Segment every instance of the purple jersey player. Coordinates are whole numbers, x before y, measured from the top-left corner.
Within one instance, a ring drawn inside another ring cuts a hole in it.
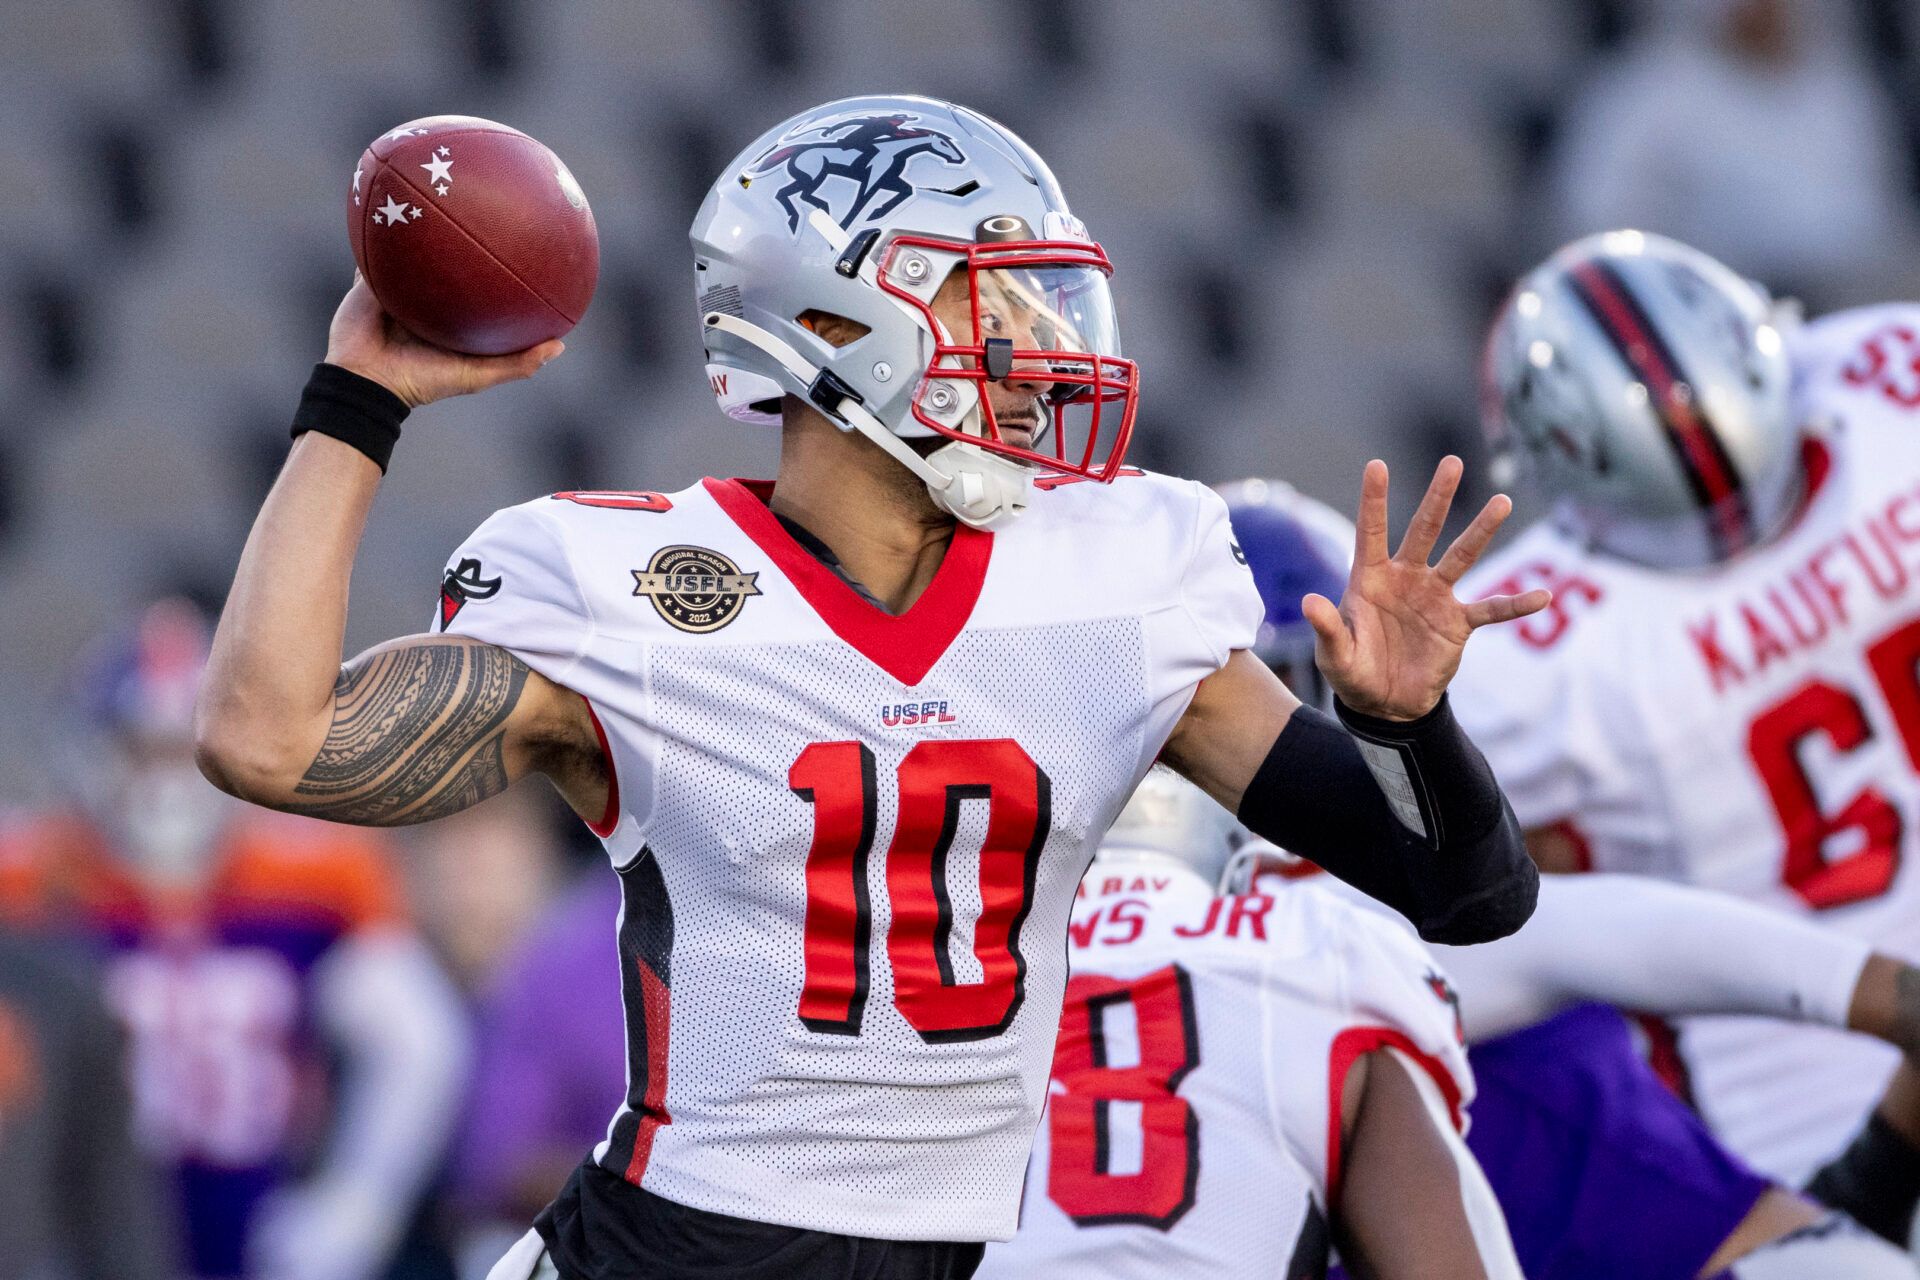
[[[0,922],[79,934],[101,957],[105,1000],[127,1030],[136,1138],[173,1179],[192,1274],[205,1280],[370,1280],[383,1270],[446,1138],[465,1065],[467,1034],[455,994],[411,925],[383,842],[365,833],[241,808],[206,784],[193,765],[189,718],[207,650],[206,623],[183,601],[157,604],[80,665],[67,724],[74,730],[74,804],[0,825]]]
[[[1684,1280],[1700,1275],[1774,1186],[1718,1144],[1693,1112],[1648,1069],[1619,1011],[1591,1003],[1472,1048],[1469,1055],[1479,1091],[1468,1142],[1500,1199],[1526,1275],[1544,1280],[1623,1275]],[[1632,1212],[1633,1230],[1622,1230],[1623,1209]]]

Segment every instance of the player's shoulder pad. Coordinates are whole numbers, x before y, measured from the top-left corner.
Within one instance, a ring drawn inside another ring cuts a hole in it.
[[[0,814],[0,920],[24,921],[39,917],[50,907],[47,898],[60,874],[60,850],[64,847],[85,847],[79,843],[89,838],[84,828],[66,817],[22,811]]]
[[[1835,391],[1876,391],[1889,388],[1907,396],[1914,392],[1913,368],[1920,359],[1920,303],[1901,302],[1877,304],[1833,312],[1790,329],[1787,340],[1795,391],[1805,405],[1806,396]]]
[[[62,813],[46,813],[23,809],[0,811],[0,867],[22,865],[43,860],[56,854],[62,844],[84,838],[84,828],[70,816]]]
[[[1286,891],[1300,893],[1312,933],[1336,951],[1343,968],[1343,993],[1350,1017],[1402,1030],[1427,1054],[1456,1051],[1463,1041],[1457,993],[1443,967],[1405,921],[1353,903],[1326,886],[1309,880],[1290,884]],[[1450,1075],[1464,1072],[1449,1062]]]
[[[697,485],[677,492],[644,491],[564,491],[543,495],[495,512],[476,530],[475,537],[490,533],[500,541],[522,541],[538,545],[557,539],[588,538],[603,534],[632,536],[635,523],[644,521],[651,528],[682,521],[690,505],[706,505],[705,493]]]
[[[1232,650],[1251,647],[1264,610],[1245,557],[1234,535],[1225,502],[1215,491],[1197,482],[1126,467],[1111,485],[1060,477],[1039,477],[1031,510],[1014,529],[1016,535],[1050,539],[1070,556],[1088,581],[1109,584],[1145,609],[1184,609],[1207,658],[1217,668]]]
[[[697,487],[674,493],[647,491],[566,491],[545,495],[492,513],[447,560],[431,630],[473,636],[517,651],[524,647],[557,655],[577,648],[580,633],[590,626],[594,613],[582,580],[599,548],[628,546],[648,539],[672,541],[692,510],[710,512],[711,504]]]
[[[1796,367],[1806,363],[1815,365],[1853,353],[1867,337],[1884,330],[1908,329],[1920,337],[1920,302],[1892,302],[1843,309],[1807,320],[1789,329],[1787,336],[1788,354]]]
[[[1190,530],[1209,499],[1225,507],[1214,491],[1197,482],[1134,467],[1124,467],[1110,484],[1062,474],[1044,473],[1035,478],[1028,518],[1038,516],[1042,522],[1069,521],[1080,527],[1140,528],[1145,536],[1161,536],[1168,529]]]
[[[1210,541],[1217,541],[1223,554],[1245,566],[1232,537],[1225,502],[1216,492],[1199,482],[1128,467],[1111,483],[1088,482],[1077,477],[1044,475],[1036,479],[1031,507],[1011,531],[1024,536],[1057,536],[1070,542],[1082,555],[1102,557],[1125,566],[1139,579],[1163,569],[1170,581],[1180,578]]]

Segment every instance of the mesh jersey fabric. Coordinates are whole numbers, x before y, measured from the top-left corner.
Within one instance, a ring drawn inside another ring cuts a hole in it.
[[[436,616],[445,631],[499,645],[587,700],[605,737],[618,792],[597,828],[625,885],[619,929],[628,1048],[628,1096],[596,1155],[602,1167],[678,1204],[758,1221],[882,1239],[984,1240],[1012,1234],[1027,1147],[1041,1106],[1066,972],[1061,943],[1075,885],[1097,839],[1160,749],[1199,681],[1251,640],[1261,610],[1217,497],[1194,483],[1141,474],[1110,485],[1042,482],[1026,517],[1000,534],[960,529],[924,595],[902,616],[882,614],[795,542],[765,505],[766,487],[715,479],[671,495],[556,495],[496,514],[449,560],[449,579],[464,583]]]
[[[1404,928],[1308,883],[1289,884],[1267,893],[1217,898],[1197,875],[1162,859],[1115,859],[1098,862],[1084,882],[1069,938],[1072,971],[1049,1106],[1030,1164],[1020,1230],[1012,1243],[988,1246],[979,1280],[1019,1277],[1290,1277],[1323,1274],[1330,1184],[1338,1195],[1340,1093],[1347,1067],[1364,1052],[1395,1047],[1434,1079],[1460,1119],[1474,1089],[1446,976]]]

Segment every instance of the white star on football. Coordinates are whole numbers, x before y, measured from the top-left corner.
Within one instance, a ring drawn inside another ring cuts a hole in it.
[[[451,179],[450,171],[453,159],[440,156],[418,166],[429,171],[430,182],[437,184],[450,183]]]
[[[435,188],[436,194],[443,197],[447,195],[449,191],[449,187],[445,184],[441,184]]]
[[[448,147],[443,145],[437,149],[437,154],[444,157],[450,155],[450,151]]]
[[[423,128],[414,128],[400,127],[385,136],[386,140],[399,139],[411,136],[423,135],[428,131]]]
[[[380,215],[384,215],[386,225],[390,226],[405,220],[409,206],[405,203],[397,202],[389,195],[385,204],[376,215],[376,221],[380,221]]]
[[[361,181],[363,174],[361,168],[357,166],[353,173],[351,190],[357,194],[359,190]]]

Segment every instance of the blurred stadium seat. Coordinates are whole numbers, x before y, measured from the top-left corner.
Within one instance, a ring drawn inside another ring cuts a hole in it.
[[[770,120],[821,98],[880,86],[951,95],[1005,117],[1042,149],[1115,256],[1127,346],[1146,371],[1141,444],[1157,463],[1205,476],[1282,470],[1307,483],[1344,475],[1371,450],[1411,457],[1436,411],[1471,420],[1472,354],[1493,281],[1545,250],[1531,161],[1570,85],[1596,62],[1595,41],[1644,26],[1653,5],[1611,0],[1323,0],[1297,6],[1238,0],[1194,10],[1142,0],[991,4],[964,26],[936,0],[665,0],[645,5],[593,0],[546,8],[493,0],[78,1],[13,7],[1,52],[0,383],[14,390],[1,426],[11,471],[0,491],[28,488],[0,551],[0,598],[30,602],[50,578],[28,555],[51,554],[69,594],[129,590],[182,575],[222,579],[304,369],[323,351],[325,317],[349,275],[339,193],[360,146],[409,115],[446,111],[499,116],[531,130],[567,158],[593,199],[606,253],[596,307],[541,385],[422,414],[387,487],[357,589],[352,638],[369,642],[416,626],[445,550],[490,510],[554,484],[675,488],[705,472],[768,467],[772,438],[722,421],[706,402],[687,286],[684,229],[712,170]],[[12,609],[0,629],[19,676],[0,695],[0,721],[18,721],[59,659]],[[1885,83],[1913,74],[1898,6],[1860,5]],[[0,799],[33,793],[36,762],[1,747]]]

